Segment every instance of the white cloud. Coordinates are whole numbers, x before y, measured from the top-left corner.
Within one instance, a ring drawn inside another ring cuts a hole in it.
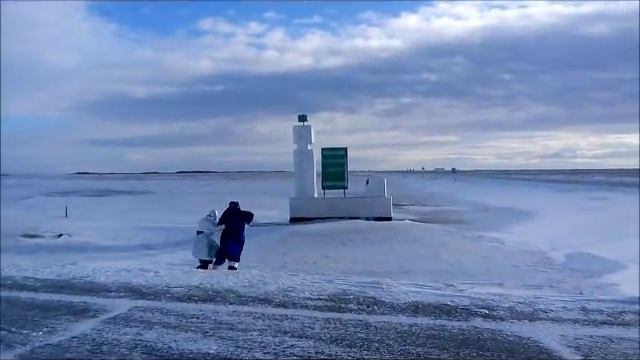
[[[314,16],[309,17],[294,19],[293,22],[295,24],[311,25],[315,24],[319,24],[323,22],[323,18],[321,16],[317,15],[312,15]]]
[[[268,20],[280,20],[286,18],[286,16],[280,13],[273,11],[268,11],[264,13],[263,12],[262,17]]]
[[[89,83],[100,84],[102,78],[110,75],[104,73],[102,66],[109,64],[126,64],[135,48],[131,42],[125,39],[124,35],[117,26],[87,13],[85,5],[77,2],[51,3],[9,3],[3,2],[1,23],[2,83],[2,114],[41,113],[56,113],[62,111],[68,103],[64,98],[69,97],[80,101],[95,94],[98,87],[89,87]],[[73,89],[77,86],[84,87],[83,91],[77,92]]]
[[[386,16],[380,13],[369,10],[363,12],[358,14],[356,17],[360,20],[370,23],[375,23],[379,21],[384,19]]]
[[[269,27],[265,24],[253,21],[241,23],[232,22],[223,18],[215,17],[202,18],[197,24],[197,27],[205,32],[216,33],[227,35],[233,35],[237,36],[244,35],[258,35],[264,32]]]

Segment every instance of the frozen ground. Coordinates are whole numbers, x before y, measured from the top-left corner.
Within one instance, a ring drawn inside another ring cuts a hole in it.
[[[209,174],[202,175],[2,176],[1,282],[1,319],[0,335],[2,358],[204,357],[325,357],[578,358],[638,358],[638,259],[639,213],[638,170],[611,172],[486,172],[451,174],[424,173],[386,173],[393,200],[396,221],[385,223],[350,221],[285,225],[292,178],[288,173]],[[212,206],[221,210],[232,199],[256,213],[256,224],[250,228],[239,272],[196,270],[190,251],[195,224]],[[361,188],[368,173],[350,175],[353,190]],[[64,207],[69,207],[69,218],[64,218]]]

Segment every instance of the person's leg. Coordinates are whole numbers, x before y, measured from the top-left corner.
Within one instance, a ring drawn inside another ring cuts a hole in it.
[[[208,269],[209,265],[213,262],[212,260],[204,259],[199,259],[199,265],[195,268],[204,270]]]
[[[228,270],[237,270],[240,261],[240,257],[243,250],[244,242],[245,241],[239,241],[241,242],[236,242],[231,245],[227,255],[227,260],[228,258],[229,262]]]
[[[215,260],[213,263],[213,267],[215,268],[221,265],[226,261],[227,255],[227,242],[221,240],[220,245],[216,252]]]

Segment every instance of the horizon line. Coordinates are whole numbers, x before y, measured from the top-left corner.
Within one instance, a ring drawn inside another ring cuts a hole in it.
[[[170,175],[193,174],[238,173],[265,173],[269,172],[276,173],[293,173],[293,170],[177,170],[173,171],[129,171],[125,172],[113,171],[78,171],[67,173],[19,173],[1,172],[0,175],[4,176],[17,175],[113,175]],[[489,168],[477,168],[467,169],[455,168],[458,172],[481,171],[575,171],[598,170],[636,170],[640,171],[640,167],[614,167],[610,168],[505,168],[501,169]],[[450,172],[452,168],[446,168],[436,167],[422,170],[421,168],[389,169],[382,170],[364,169],[357,169],[349,170],[349,172],[444,172],[442,171]]]

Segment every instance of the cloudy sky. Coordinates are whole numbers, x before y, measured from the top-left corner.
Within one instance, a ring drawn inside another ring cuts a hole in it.
[[[169,171],[185,169],[242,170],[292,169],[292,128],[297,114],[305,111],[316,129],[317,146],[349,146],[351,169],[390,169],[448,167],[471,169],[639,167],[639,10],[637,1],[617,2],[355,2],[157,3],[1,2],[1,161],[3,173],[60,173],[76,171]]]

